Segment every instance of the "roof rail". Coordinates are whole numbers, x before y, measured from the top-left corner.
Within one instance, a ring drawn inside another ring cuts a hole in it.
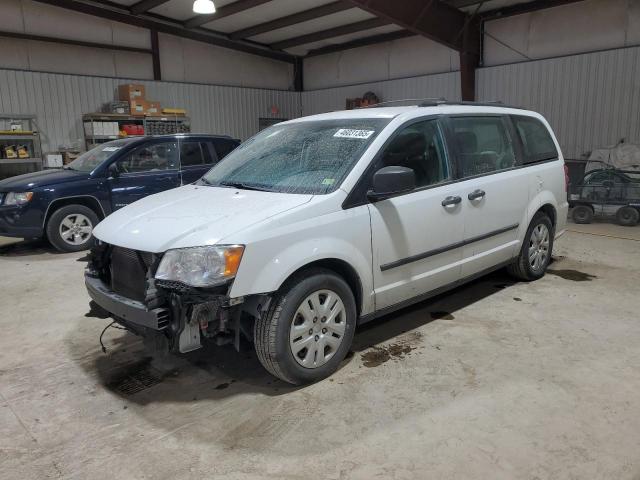
[[[357,109],[377,108],[404,102],[415,102],[411,105],[406,106],[433,107],[444,105],[455,106],[455,105],[466,106],[498,106],[507,108],[522,109],[522,107],[504,104],[502,101],[496,100],[481,102],[448,100],[443,97],[437,98],[407,99],[396,100],[381,102],[376,104],[359,107],[354,108]]]
[[[357,109],[376,108],[388,105],[404,102],[414,102],[413,105],[406,105],[409,106],[414,106],[418,105],[421,106],[421,103],[417,103],[420,102],[425,103],[427,102],[446,101],[446,99],[442,98],[431,98],[409,99],[403,99],[381,102],[370,105],[358,107],[354,108]]]
[[[468,101],[451,101],[444,99],[437,99],[433,101],[428,101],[424,102],[419,105],[421,107],[431,107],[443,105],[447,105],[480,106],[498,106],[508,108],[522,109],[522,107],[515,106],[504,104],[502,101],[496,100],[482,102]]]

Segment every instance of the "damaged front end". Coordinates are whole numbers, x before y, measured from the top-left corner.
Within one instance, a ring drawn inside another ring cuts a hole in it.
[[[217,345],[233,344],[239,351],[241,335],[252,342],[254,320],[268,309],[271,298],[267,295],[258,295],[246,298],[230,298],[229,294],[233,278],[221,285],[203,288],[190,286],[180,282],[156,279],[155,275],[164,254],[137,251],[99,242],[92,248],[85,274],[85,283],[92,300],[124,328],[144,338],[147,345],[155,350],[185,353],[200,348],[204,342],[211,342]]]

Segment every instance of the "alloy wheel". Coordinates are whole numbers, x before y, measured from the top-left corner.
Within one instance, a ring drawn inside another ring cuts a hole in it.
[[[82,214],[76,214],[67,215],[61,222],[59,228],[60,237],[68,244],[75,246],[85,243],[92,234],[93,226],[89,218]]]

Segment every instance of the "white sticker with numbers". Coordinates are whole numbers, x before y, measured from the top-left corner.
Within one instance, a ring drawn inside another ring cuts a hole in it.
[[[368,139],[373,133],[374,135],[374,131],[368,130],[346,129],[339,129],[334,135],[334,137],[343,138]]]

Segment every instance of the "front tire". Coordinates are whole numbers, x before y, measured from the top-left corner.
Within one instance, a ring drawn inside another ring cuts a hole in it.
[[[75,204],[62,207],[54,211],[47,222],[46,233],[49,242],[58,250],[65,253],[72,252],[76,252],[88,249],[91,243],[93,229],[99,221],[97,214],[89,208],[82,205]]]
[[[537,212],[534,216],[529,226],[517,260],[507,268],[508,272],[513,276],[521,280],[532,281],[539,279],[544,275],[551,259],[554,237],[554,230],[553,225],[549,217],[544,212]]]
[[[340,277],[331,271],[323,269],[309,269],[288,280],[274,297],[269,311],[256,321],[254,336],[255,349],[262,365],[273,375],[286,382],[297,385],[315,382],[331,375],[337,368],[348,352],[352,342],[356,324],[356,308],[354,296],[348,284]]]

